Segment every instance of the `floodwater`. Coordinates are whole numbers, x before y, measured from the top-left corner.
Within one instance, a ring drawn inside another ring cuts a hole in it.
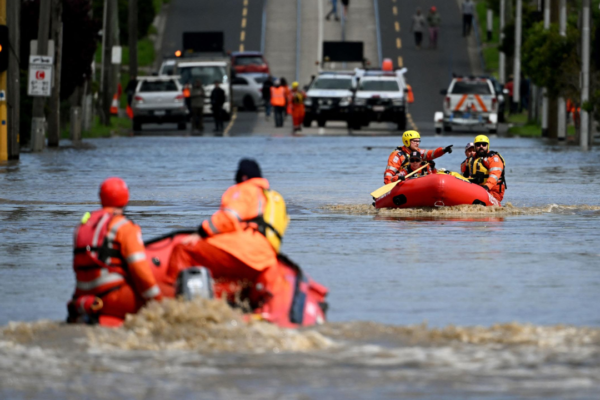
[[[38,154],[23,154],[19,163],[0,166],[0,399],[124,398],[129,399],[200,398],[239,399],[363,399],[413,397],[428,399],[599,399],[600,387],[600,175],[600,152],[547,144],[540,140],[492,138],[492,148],[501,152],[507,162],[508,188],[502,208],[459,207],[451,209],[373,210],[369,193],[381,186],[388,154],[401,140],[397,137],[233,137],[139,137],[89,140],[86,148],[67,147]],[[169,302],[153,305],[127,321],[125,328],[114,330],[63,325],[65,303],[72,293],[71,251],[72,229],[84,213],[97,207],[97,189],[102,179],[116,174],[127,180],[131,191],[130,217],[141,226],[146,239],[180,228],[196,226],[218,208],[221,193],[232,183],[238,159],[247,156],[256,158],[273,187],[285,196],[292,219],[282,249],[317,281],[330,287],[328,323],[315,329],[285,330],[260,322],[244,323],[238,314],[217,301],[190,303]],[[456,170],[463,158],[461,149],[471,136],[422,138],[425,149],[454,143],[456,151],[437,160],[437,166]]]

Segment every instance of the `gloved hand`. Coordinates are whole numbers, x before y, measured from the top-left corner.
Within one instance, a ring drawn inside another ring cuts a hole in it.
[[[489,187],[486,185],[481,186],[488,192],[490,191]]]
[[[401,182],[405,181],[406,177],[405,179],[405,176],[398,176],[398,181]]]
[[[435,162],[433,161],[429,161],[429,166],[432,168],[430,169],[435,169]]]
[[[205,238],[209,236],[208,235],[207,232],[206,232],[201,224],[198,229],[198,233],[201,238]]]
[[[445,147],[443,151],[445,152],[443,153],[452,153],[452,149],[453,145],[448,145],[450,146]]]

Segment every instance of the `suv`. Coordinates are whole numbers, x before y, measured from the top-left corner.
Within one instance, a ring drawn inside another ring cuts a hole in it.
[[[381,122],[392,122],[397,124],[398,130],[403,131],[406,129],[407,116],[407,103],[406,94],[408,89],[404,79],[404,75],[408,69],[404,68],[397,71],[373,71],[357,70],[358,86],[353,99],[352,116],[348,123],[350,129],[358,130],[363,126],[368,126],[370,122],[374,121]]]
[[[304,127],[310,127],[313,120],[317,121],[319,127],[324,127],[327,121],[346,121],[348,116],[349,108],[352,98],[352,89],[354,85],[354,74],[350,72],[321,72],[311,83],[307,91],[304,103],[306,111],[303,123]]]
[[[443,105],[443,112],[436,112],[434,116],[434,121],[436,133],[441,133],[442,128],[446,133],[457,127],[469,128],[478,127],[484,127],[491,133],[497,132],[498,122],[498,100],[493,82],[489,78],[457,77],[452,80],[448,89],[441,91],[441,94],[446,95]]]
[[[133,131],[140,131],[142,123],[177,123],[179,130],[185,130],[188,117],[188,110],[185,104],[182,89],[177,77],[173,76],[164,76],[160,77],[139,77],[132,102],[133,118]]]

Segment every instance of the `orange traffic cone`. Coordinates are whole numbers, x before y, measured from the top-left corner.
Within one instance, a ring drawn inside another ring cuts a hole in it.
[[[118,115],[118,107],[119,103],[118,96],[117,94],[114,94],[110,109],[110,114],[113,115]]]

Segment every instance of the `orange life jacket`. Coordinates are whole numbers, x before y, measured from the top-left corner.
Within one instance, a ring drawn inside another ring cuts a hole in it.
[[[271,87],[271,104],[274,106],[285,106],[286,104],[285,90],[283,86],[279,86],[281,87]]]

